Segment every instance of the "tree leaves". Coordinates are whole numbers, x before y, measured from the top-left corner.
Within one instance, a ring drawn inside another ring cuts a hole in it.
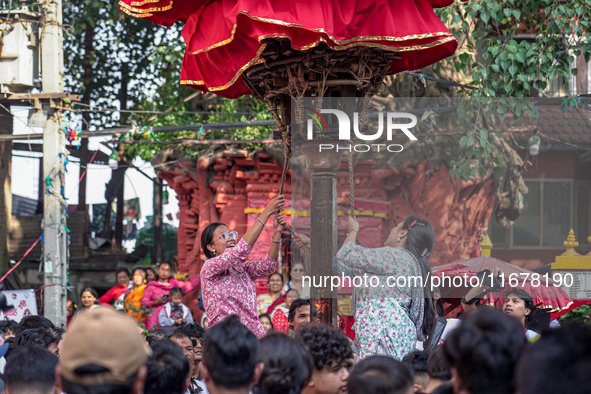
[[[194,93],[193,89],[180,85],[180,70],[185,47],[181,34],[182,25],[176,24],[168,29],[143,20],[126,16],[119,10],[117,2],[102,0],[74,0],[64,3],[64,26],[68,26],[68,34],[64,35],[64,48],[67,86],[70,91],[83,94],[85,102],[93,107],[124,108],[138,113],[107,111],[85,112],[89,122],[83,128],[102,128],[120,125],[142,124],[154,114],[178,103],[184,98]],[[229,122],[272,119],[266,107],[249,97],[238,100],[226,100],[212,94],[205,94],[189,102],[181,104],[167,114],[158,116],[150,125],[155,126]],[[258,139],[269,135],[271,127],[218,131],[204,129],[203,138]],[[129,158],[140,157],[147,161],[167,145],[131,145],[125,144],[125,153]],[[172,133],[155,133],[159,140],[188,139],[197,138],[197,133],[190,130]],[[186,148],[176,144],[190,156],[208,147]],[[154,141],[153,135],[137,135],[132,138]],[[127,88],[127,99],[125,105],[121,102],[125,84]]]
[[[461,82],[474,86],[474,90],[463,92],[474,97],[501,97],[505,96],[520,97],[538,96],[551,93],[546,91],[555,79],[561,77],[567,80],[578,73],[578,69],[571,66],[575,64],[573,54],[582,55],[588,63],[591,58],[591,42],[587,37],[591,28],[591,2],[587,0],[574,0],[567,3],[550,0],[515,0],[511,1],[485,0],[472,0],[467,3],[438,10],[438,14],[460,43],[466,42],[466,47],[475,49],[469,51],[461,50],[455,55],[453,63],[457,72],[473,79]],[[477,145],[469,144],[471,132],[460,139],[460,148],[465,150],[465,160],[455,163],[453,174],[463,180],[474,174],[473,168],[480,168],[486,156],[478,150],[490,143],[489,133],[486,128],[479,128]],[[503,123],[508,112],[518,117],[532,110],[516,107],[494,115]],[[468,22],[469,30],[462,24],[453,23],[455,13],[461,13]],[[492,171],[500,171],[501,165],[495,165]],[[577,105],[574,97],[568,104]],[[466,125],[473,125],[474,116]],[[473,164],[475,159],[479,160],[479,165]]]

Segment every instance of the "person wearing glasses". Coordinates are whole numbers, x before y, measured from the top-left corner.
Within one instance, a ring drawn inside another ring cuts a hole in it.
[[[169,301],[171,288],[178,287],[185,293],[198,287],[200,283],[200,279],[198,275],[189,282],[182,281],[171,278],[172,272],[172,265],[168,262],[163,262],[158,265],[157,271],[158,273],[158,279],[147,284],[144,294],[142,298],[141,305],[147,308],[153,308],[154,310],[146,319],[146,330],[150,330],[156,326],[158,326],[160,313],[166,303]]]
[[[303,279],[305,267],[303,262],[294,262],[291,267],[290,272],[290,280],[287,284],[282,287],[281,294],[286,295],[289,290],[293,289],[297,291],[300,298],[310,298],[310,288],[309,284],[303,285]]]
[[[233,315],[238,315],[242,323],[259,338],[263,337],[266,332],[259,320],[256,305],[256,289],[254,281],[259,277],[271,274],[276,268],[281,233],[286,223],[280,211],[284,207],[285,198],[282,194],[271,200],[257,219],[239,241],[237,232],[229,230],[228,226],[222,223],[211,223],[201,234],[201,246],[207,259],[201,270],[202,290],[203,300],[210,328],[220,323],[227,317]],[[262,259],[247,261],[249,254],[271,215],[277,214],[274,219],[272,241],[267,256]]]

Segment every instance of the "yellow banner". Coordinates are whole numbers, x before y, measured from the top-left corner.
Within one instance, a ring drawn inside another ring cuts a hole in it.
[[[385,219],[387,219],[387,215],[383,213],[369,210],[362,210],[364,211],[355,210],[354,212],[355,216],[366,217],[375,217]],[[260,213],[264,212],[262,208],[245,208],[243,212],[247,214],[254,213]],[[300,211],[294,210],[293,212],[294,216],[303,217],[309,217],[311,212],[307,211]],[[346,211],[337,211],[337,215],[342,217],[350,214],[350,210]],[[289,209],[285,209],[280,212],[286,215],[292,215],[292,210]]]

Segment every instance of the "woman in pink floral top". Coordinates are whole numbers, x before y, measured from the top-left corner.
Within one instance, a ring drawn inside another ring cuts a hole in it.
[[[213,327],[229,316],[238,315],[242,323],[247,327],[259,338],[265,336],[265,331],[259,320],[256,305],[256,290],[254,280],[262,276],[268,275],[275,270],[279,249],[279,244],[285,220],[280,212],[285,203],[285,197],[281,195],[272,199],[255,222],[237,243],[237,232],[231,231],[224,223],[212,223],[202,232],[201,245],[207,259],[201,270],[202,290],[203,300],[208,320],[209,327]],[[271,215],[277,213],[273,226],[272,242],[267,256],[258,260],[246,261],[251,250]]]

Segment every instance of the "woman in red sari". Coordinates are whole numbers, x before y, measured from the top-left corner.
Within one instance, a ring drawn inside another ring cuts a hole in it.
[[[196,276],[191,282],[185,282],[170,278],[172,273],[172,267],[170,263],[166,262],[161,262],[158,267],[158,280],[148,283],[140,305],[149,308],[154,308],[154,311],[146,318],[146,329],[150,330],[158,325],[158,319],[160,311],[169,299],[169,292],[174,287],[178,287],[185,293],[198,287],[200,283],[200,277]]]
[[[117,270],[117,280],[118,284],[113,287],[109,290],[102,296],[98,300],[100,304],[107,305],[113,305],[116,310],[124,311],[125,301],[125,294],[129,287],[130,281],[130,274],[127,268],[122,267]]]

